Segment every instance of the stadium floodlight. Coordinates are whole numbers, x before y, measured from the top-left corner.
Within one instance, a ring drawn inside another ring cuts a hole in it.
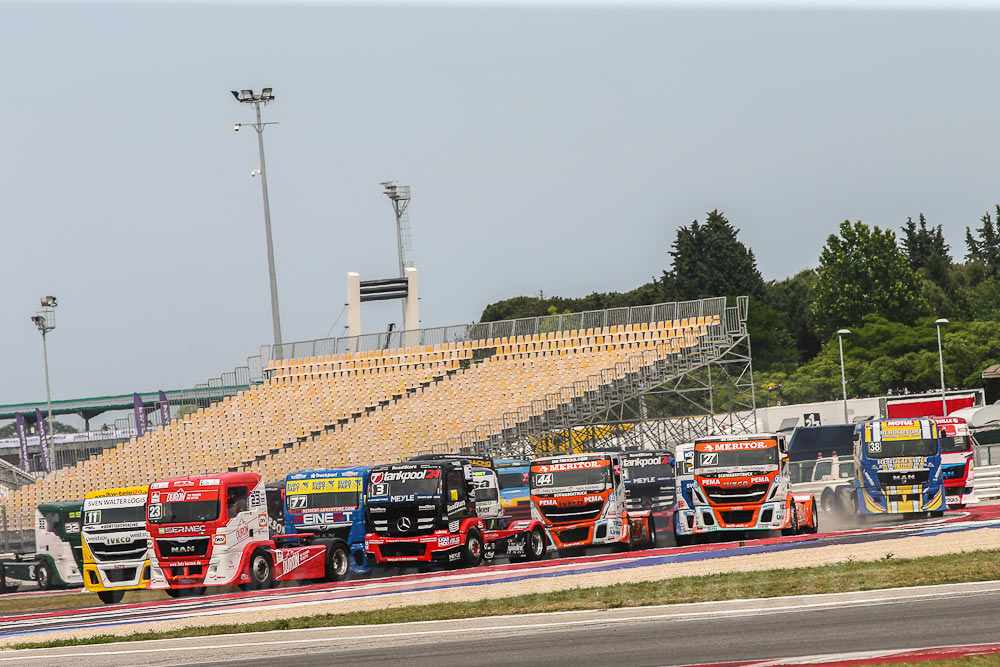
[[[57,305],[57,299],[53,296],[44,296],[40,300],[43,310],[30,317],[32,321],[41,334],[43,345],[43,355],[47,401],[49,442],[53,442],[54,431],[53,426],[52,406],[47,354],[47,334],[56,328],[54,309]],[[53,457],[40,451],[43,461],[48,460],[52,466]],[[40,447],[45,446],[40,441]]]
[[[275,346],[280,346],[282,342],[278,297],[269,205],[269,198],[267,184],[263,138],[263,131],[266,125],[270,125],[278,123],[263,123],[261,117],[261,105],[274,100],[271,88],[264,88],[259,95],[255,95],[251,89],[244,89],[231,92],[238,102],[250,104],[254,106],[256,117],[256,123],[236,123],[233,128],[235,132],[245,125],[254,128],[258,135],[258,143],[260,166],[257,172],[261,178],[263,200],[268,269],[270,288],[273,334]]]
[[[837,330],[839,345],[842,382],[844,416],[844,424],[850,423],[848,415],[848,408],[846,386],[846,378],[843,351],[843,336],[852,334],[850,330],[844,328]]]
[[[948,412],[946,400],[946,392],[944,375],[942,346],[941,337],[941,326],[950,323],[948,319],[944,318],[938,318],[935,322],[937,333],[937,338],[939,357],[939,365],[941,386],[942,406],[942,416],[947,416]]]

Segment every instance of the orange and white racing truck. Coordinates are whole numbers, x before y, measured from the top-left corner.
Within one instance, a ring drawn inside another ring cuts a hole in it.
[[[582,553],[592,546],[610,545],[636,546],[652,544],[652,523],[648,510],[640,516],[631,516],[628,511],[624,477],[621,468],[621,456],[617,451],[544,457],[533,460],[530,465],[530,492],[532,517],[543,523],[551,544],[560,552]]]
[[[338,541],[319,538],[309,533],[271,536],[269,528],[265,486],[258,474],[231,472],[181,477],[150,483],[146,512],[146,523],[152,545],[150,589],[166,589],[172,597],[201,593],[209,586],[237,585],[246,590],[269,588],[277,581],[311,579],[330,579],[335,571],[332,560]],[[281,546],[285,541],[292,542],[294,546]]]
[[[815,498],[810,494],[793,494],[789,489],[788,457],[785,436],[780,434],[748,434],[737,436],[717,436],[698,439],[694,444],[693,470],[694,482],[691,489],[692,507],[678,510],[679,519],[688,535],[677,534],[679,543],[702,541],[709,533],[730,532],[744,534],[768,534],[772,531],[780,531],[784,534],[815,533],[819,524]]]

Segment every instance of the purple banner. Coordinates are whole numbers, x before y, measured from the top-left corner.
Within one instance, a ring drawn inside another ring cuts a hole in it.
[[[36,408],[36,419],[39,437],[39,447],[42,467],[46,473],[52,472],[52,464],[47,435],[46,425],[40,410]]]
[[[135,419],[136,437],[141,438],[146,431],[147,423],[143,402],[139,394],[140,393],[134,393],[134,413]]]
[[[166,427],[170,422],[170,416],[169,403],[165,393],[161,390],[159,393],[159,405],[161,420],[161,426]]]
[[[21,469],[25,472],[31,472],[31,463],[28,450],[27,437],[27,431],[24,416],[20,413],[16,413],[15,417],[16,423],[16,430],[19,442],[20,462]]]

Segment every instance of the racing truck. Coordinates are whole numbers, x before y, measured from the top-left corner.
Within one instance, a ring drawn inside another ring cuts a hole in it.
[[[675,469],[673,453],[667,450],[638,450],[624,453],[622,459],[626,496],[626,506],[630,517],[649,516],[649,546],[655,546],[657,539],[657,530],[672,530],[676,491]]]
[[[694,510],[692,491],[694,480],[693,469],[694,447],[693,443],[681,443],[675,449],[676,506],[674,516],[674,535],[676,544],[682,546],[690,543],[694,532],[693,519],[693,512],[684,510]]]
[[[946,503],[949,508],[962,509],[968,504],[978,502],[974,487],[973,454],[974,436],[970,433],[966,420],[956,417],[934,418],[940,432],[942,475],[945,487]]]
[[[0,592],[13,592],[25,583],[35,583],[42,590],[82,586],[83,582],[82,572],[83,566],[81,539],[81,516],[82,504],[79,500],[40,504],[34,513],[33,540],[31,545],[31,536],[27,536],[20,549],[11,558],[0,560]]]
[[[127,590],[147,588],[150,576],[148,549],[149,534],[146,528],[145,506],[148,495],[148,486],[135,486],[87,492],[84,500],[82,540],[83,564],[83,582],[86,590],[97,593],[100,600],[106,604],[121,602]]]
[[[687,541],[703,541],[709,533],[761,534],[768,535],[777,530],[786,535],[817,531],[818,516],[815,498],[810,494],[793,494],[789,489],[788,458],[784,435],[764,433],[735,436],[718,436],[696,439],[693,449],[693,482],[691,490],[692,509],[679,510],[683,526],[691,531]]]
[[[502,509],[505,516],[511,519],[527,519],[531,517],[531,507],[529,481],[530,461],[517,459],[497,459],[494,464],[498,477],[500,500]]]
[[[269,588],[279,581],[329,579],[336,570],[337,541],[306,532],[270,535],[265,488],[260,476],[253,473],[229,472],[172,478],[150,484],[146,512],[147,526],[152,544],[150,589],[163,589],[173,597],[203,593],[207,586],[237,585],[244,590]]]
[[[632,547],[651,544],[653,537],[653,520],[647,511],[642,516],[632,516],[626,505],[626,494],[621,455],[615,452],[552,456],[535,459],[530,464],[530,489],[533,517],[544,525],[549,540],[560,553],[584,553],[592,546],[610,545]]]
[[[285,481],[285,533],[291,535],[303,533],[313,534],[320,541],[329,541],[331,570],[326,574],[328,580],[343,579],[351,573],[360,575],[371,573],[372,563],[365,550],[365,484],[370,467],[350,467],[309,470],[288,474]]]
[[[488,524],[477,505],[473,467],[467,459],[438,456],[400,463],[376,466],[369,471],[366,510],[366,549],[376,566],[425,565],[434,563],[452,567],[473,567],[504,553],[513,561],[543,559],[547,548],[543,527],[539,522],[531,520],[515,520],[503,527]]]
[[[860,517],[881,514],[909,514],[928,513],[933,516],[941,516],[945,508],[944,489],[941,460],[941,446],[937,424],[930,418],[865,421],[857,424],[854,433],[854,456],[856,488],[854,498],[855,510]]]

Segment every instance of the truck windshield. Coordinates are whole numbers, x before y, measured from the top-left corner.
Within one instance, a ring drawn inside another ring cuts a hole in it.
[[[596,468],[592,467],[580,469],[561,470],[545,472],[532,471],[531,480],[531,489],[543,492],[550,488],[579,487],[607,487],[610,483],[610,467],[606,464]]]
[[[509,472],[507,473],[498,473],[498,479],[499,487],[503,490],[528,486],[528,472]]]
[[[98,509],[84,509],[84,525],[88,527],[93,526],[112,524],[145,524],[145,508],[142,504],[124,507],[102,507]]]
[[[336,491],[291,495],[287,496],[288,506],[290,510],[323,508],[328,509],[336,508],[341,509],[354,509],[360,507],[360,490],[353,491]]]
[[[728,467],[761,466],[778,465],[778,450],[776,445],[762,449],[746,449],[731,451],[720,451],[714,452],[696,451],[694,466],[696,470],[705,468]]]
[[[865,447],[867,456],[874,459],[919,456],[932,456],[939,453],[939,444],[937,439],[911,439],[909,440],[881,441],[867,442]]]
[[[673,467],[668,464],[642,465],[636,465],[626,462],[625,467],[627,471],[627,476],[626,483],[651,482],[657,480],[672,479],[674,475]]]
[[[220,505],[218,499],[202,501],[185,501],[154,504],[149,505],[147,514],[149,522],[153,524],[172,524],[213,521],[220,517]]]
[[[959,435],[957,436],[945,436],[941,438],[941,453],[947,453],[966,452],[971,450],[971,439],[965,435]]]

